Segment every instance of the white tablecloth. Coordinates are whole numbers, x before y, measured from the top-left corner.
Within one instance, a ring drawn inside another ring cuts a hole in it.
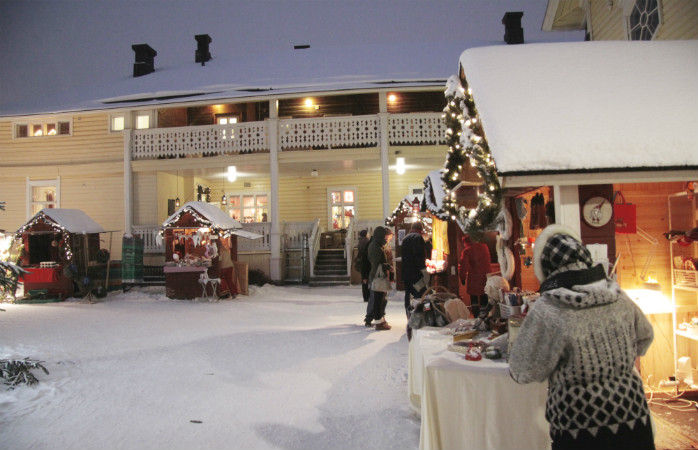
[[[489,360],[485,358],[476,362],[466,361],[462,354],[446,351],[450,339],[439,334],[437,329],[422,329],[415,333],[410,344],[410,358],[408,374],[411,407],[416,408],[415,403],[419,401],[421,415],[420,450],[441,449],[550,449],[549,426],[544,416],[547,388],[546,384],[519,385],[512,380],[508,372],[508,364],[503,360]],[[415,391],[421,387],[421,392],[418,396]]]
[[[409,402],[410,406],[417,414],[421,414],[421,398],[423,387],[423,374],[426,364],[435,354],[440,353],[453,341],[452,336],[439,333],[444,329],[432,327],[426,327],[412,331],[414,332],[409,344],[408,375],[408,386]]]

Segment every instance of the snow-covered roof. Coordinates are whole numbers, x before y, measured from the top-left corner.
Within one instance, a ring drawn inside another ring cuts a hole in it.
[[[211,225],[224,230],[230,230],[243,228],[241,224],[219,208],[206,202],[193,201],[186,203],[165,221],[163,222],[162,226],[165,227],[172,226],[180,217],[183,212],[193,212],[199,215],[203,218],[211,222]]]
[[[192,61],[176,66],[159,67],[157,60],[155,72],[135,78],[125,74],[118,78],[99,84],[82,86],[78,89],[24,102],[0,104],[0,116],[52,113],[111,109],[127,107],[229,99],[238,99],[310,92],[326,92],[397,87],[441,87],[454,69],[453,61],[447,56],[457,54],[463,49],[463,42],[439,42],[418,44],[381,44],[338,47],[312,47],[307,49],[279,51],[274,53],[231,57],[223,56],[212,59],[203,66]]]
[[[31,224],[40,216],[45,216],[56,224],[70,233],[87,234],[106,232],[102,227],[92,219],[82,210],[76,209],[44,208],[26,223]],[[24,229],[26,225],[19,229]]]
[[[500,174],[555,173],[594,171],[695,169],[698,165],[698,41],[660,41],[642,42],[606,41],[600,42],[557,43],[472,48],[461,53],[460,62],[480,116],[489,147]]]

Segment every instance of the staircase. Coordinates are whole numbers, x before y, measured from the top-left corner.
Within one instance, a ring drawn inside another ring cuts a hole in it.
[[[314,276],[309,279],[309,286],[313,287],[326,286],[346,286],[350,285],[350,277],[347,273],[347,261],[344,255],[344,249],[319,249],[314,268]]]

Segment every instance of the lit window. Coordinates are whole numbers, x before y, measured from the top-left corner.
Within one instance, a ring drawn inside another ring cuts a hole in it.
[[[217,123],[220,125],[233,124],[238,123],[238,117],[236,116],[218,116],[217,119]]]
[[[333,189],[329,191],[330,211],[330,225],[332,230],[344,229],[348,227],[351,219],[356,216],[355,193],[355,189]]]
[[[227,205],[229,216],[240,222],[246,223],[257,222],[264,222],[268,221],[268,196],[266,193],[262,194],[234,194],[228,194],[228,205]]]
[[[31,216],[46,208],[59,208],[59,203],[58,192],[59,180],[42,180],[38,181],[28,181],[30,196],[28,208],[28,215]]]
[[[150,128],[150,115],[148,114],[140,114],[136,116],[136,129],[146,129]]]
[[[114,131],[123,131],[125,128],[125,117],[123,116],[112,116],[111,121],[111,130]]]
[[[15,125],[15,138],[39,137],[65,135],[69,135],[71,131],[71,122],[67,121],[54,121],[50,122],[26,124],[21,123]]]

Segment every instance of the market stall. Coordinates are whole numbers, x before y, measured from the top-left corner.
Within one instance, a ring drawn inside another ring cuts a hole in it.
[[[162,224],[166,263],[163,269],[166,281],[166,296],[176,299],[216,298],[229,291],[230,287],[220,279],[219,258],[217,241],[221,241],[234,261],[237,287],[237,291],[242,294],[248,294],[248,268],[246,263],[237,261],[237,242],[238,236],[251,239],[261,238],[263,236],[242,230],[242,225],[216,206],[197,201],[186,203]]]
[[[24,283],[24,299],[42,299],[53,298],[64,299],[74,294],[76,288],[80,294],[88,295],[95,291],[99,293],[106,292],[106,274],[109,258],[109,251],[100,247],[100,233],[105,233],[104,229],[81,210],[48,208],[40,211],[16,232],[16,238],[20,240],[23,247],[23,253],[19,262],[21,267],[30,272],[19,279]]]

